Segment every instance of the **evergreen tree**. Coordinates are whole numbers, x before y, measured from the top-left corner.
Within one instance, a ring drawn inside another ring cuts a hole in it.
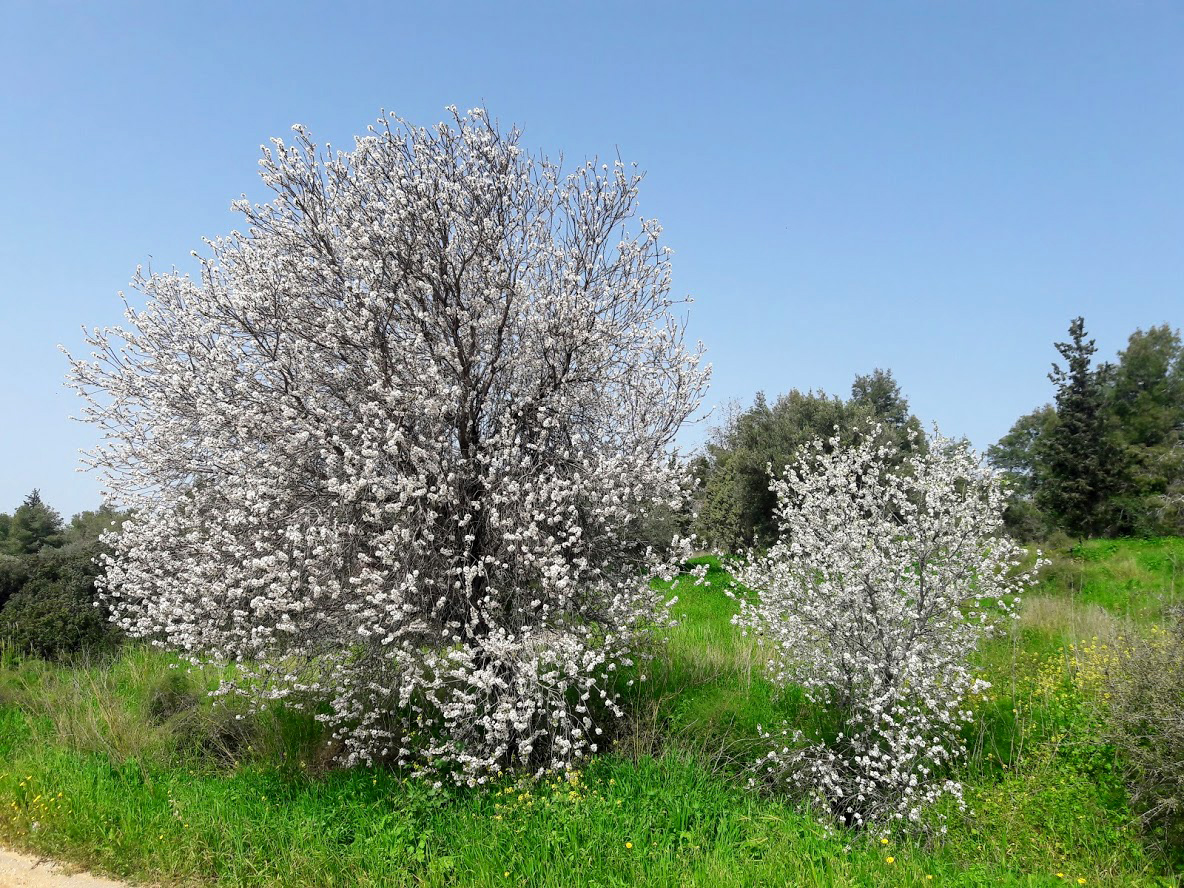
[[[1043,458],[1045,438],[1056,421],[1056,410],[1051,404],[1047,404],[1019,418],[1005,436],[987,449],[986,456],[989,463],[1000,471],[1008,492],[1008,498],[1004,518],[1007,529],[1012,536],[1021,541],[1033,541],[1046,538],[1052,529],[1048,518],[1036,504],[1036,495],[1048,473]]]
[[[17,555],[36,553],[44,547],[59,545],[62,522],[59,514],[43,502],[38,489],[34,489],[25,499],[21,506],[16,509],[12,517],[7,538],[4,543],[7,553]]]
[[[75,514],[68,525],[64,528],[62,536],[63,545],[91,545],[97,543],[103,533],[119,529],[128,517],[128,513],[117,510],[104,501],[97,510],[88,510]]]
[[[1179,334],[1165,324],[1145,330],[1136,330],[1129,338],[1127,348],[1120,352],[1111,390],[1111,408],[1124,444],[1156,448],[1174,444],[1184,422],[1184,352]]]
[[[864,406],[870,410],[876,421],[900,431],[914,430],[920,434],[920,422],[910,413],[909,405],[891,371],[877,368],[870,374],[856,376],[851,389],[851,400],[853,404]],[[906,434],[901,440],[906,446],[908,442]]]
[[[1045,437],[1056,421],[1056,410],[1051,404],[1047,404],[1019,418],[1007,433],[996,444],[989,447],[986,452],[987,459],[995,467],[1001,470],[1009,488],[1013,493],[1025,496],[1032,496],[1039,487],[1045,468],[1042,462],[1042,450]]]
[[[1055,344],[1066,366],[1054,363],[1049,378],[1056,387],[1056,418],[1042,438],[1041,459],[1047,474],[1037,491],[1037,503],[1069,533],[1085,536],[1103,532],[1107,526],[1106,503],[1116,490],[1122,474],[1121,452],[1112,440],[1107,419],[1105,386],[1110,370],[1109,364],[1094,369],[1091,360],[1097,349],[1093,339],[1087,341],[1083,317],[1078,317],[1069,324],[1070,341]]]
[[[1113,503],[1117,531],[1123,533],[1178,534],[1184,527],[1178,508],[1172,506],[1170,494],[1184,483],[1184,449],[1181,445],[1184,431],[1184,351],[1179,334],[1165,324],[1145,331],[1137,330],[1130,336],[1127,348],[1119,353],[1119,359],[1108,394],[1108,407],[1121,445],[1127,470],[1119,493]]]
[[[910,412],[908,404],[890,371],[876,369],[870,374],[856,377],[849,400],[821,392],[791,390],[770,404],[763,393],[758,393],[751,408],[743,411],[734,406],[709,442],[696,532],[711,547],[730,552],[777,537],[776,496],[770,487],[770,468],[774,477],[781,477],[787,465],[795,462],[798,449],[817,438],[828,440],[837,433],[844,447],[855,443],[869,426],[880,423],[903,455],[912,448],[910,432],[916,432],[920,441],[921,424]]]

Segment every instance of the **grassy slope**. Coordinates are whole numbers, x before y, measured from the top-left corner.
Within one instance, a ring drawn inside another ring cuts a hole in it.
[[[317,732],[306,720],[278,712],[240,719],[195,700],[192,685],[216,679],[169,669],[167,656],[130,647],[108,666],[69,670],[29,661],[0,663],[0,839],[126,877],[238,885],[948,885],[1173,884],[1133,831],[1111,756],[1092,739],[1094,715],[1084,700],[1088,660],[1132,622],[1154,622],[1183,579],[1184,541],[1089,543],[1077,557],[1059,557],[1014,635],[982,651],[982,668],[995,685],[969,738],[974,752],[965,774],[970,813],[950,812],[946,837],[905,840],[829,833],[785,802],[745,789],[742,766],[759,753],[754,730],[795,712],[752,671],[758,654],[729,624],[735,605],[722,591],[726,575],[714,569],[705,589],[680,581],[676,611],[686,616],[629,700],[633,718],[612,751],[572,780],[520,785],[507,781],[485,792],[438,791],[380,770],[323,771]]]

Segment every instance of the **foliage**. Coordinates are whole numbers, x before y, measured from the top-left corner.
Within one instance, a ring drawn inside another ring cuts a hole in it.
[[[106,611],[95,608],[96,560],[104,549],[99,539],[103,532],[116,531],[125,516],[105,504],[98,510],[75,515],[70,525],[64,528],[57,512],[48,506],[35,489],[15,512],[9,525],[10,533],[6,540],[0,540],[0,550],[6,545],[14,554],[0,554],[0,642],[50,658],[60,658],[85,650],[105,648],[119,639],[119,633],[106,623]]]
[[[1054,526],[1048,516],[1038,508],[1034,500],[1036,492],[1043,484],[1045,467],[1039,451],[1056,421],[1056,409],[1051,405],[1045,405],[1018,419],[1000,441],[988,448],[986,454],[991,464],[1000,470],[1009,492],[1005,521],[1008,531],[1015,539],[1024,542],[1047,539]]]
[[[1119,425],[1124,442],[1128,445],[1156,448],[1177,440],[1184,414],[1184,357],[1180,335],[1165,324],[1145,330],[1136,330],[1129,338],[1126,349],[1121,351],[1109,391],[1110,408]]]
[[[1151,534],[1184,532],[1184,511],[1181,507],[1180,493],[1184,491],[1184,351],[1179,334],[1165,324],[1132,334],[1120,357],[1109,392],[1109,407],[1116,425],[1126,468],[1125,482],[1114,506],[1116,526],[1119,533]]]
[[[851,389],[851,403],[867,408],[874,419],[900,443],[909,443],[911,433],[920,433],[919,421],[911,415],[908,403],[891,372],[876,367],[871,374],[856,376]]]
[[[88,510],[75,514],[68,525],[63,524],[58,513],[44,502],[38,490],[34,489],[12,516],[0,512],[0,564],[4,558],[24,559],[44,550],[97,545],[105,532],[117,532],[128,515],[105,502],[96,510]],[[4,582],[0,580],[0,591],[5,588]],[[0,607],[5,596],[0,592]]]
[[[1040,539],[1058,527],[1079,536],[1086,533],[1152,536],[1184,532],[1184,353],[1179,334],[1165,324],[1132,333],[1115,366],[1090,367],[1095,345],[1085,341],[1083,319],[1077,318],[1070,327],[1070,342],[1056,345],[1067,363],[1065,370],[1055,365],[1051,377],[1058,387],[1056,408],[1048,405],[1020,418],[1005,437],[987,451],[991,462],[1005,472],[1013,489],[1008,518],[1009,530],[1020,539]]]
[[[147,307],[127,310],[127,327],[94,332],[95,360],[72,360],[72,381],[88,401],[87,416],[108,429],[108,441],[91,455],[122,505],[136,510],[117,539],[101,588],[121,628],[195,655],[241,664],[226,690],[311,708],[333,728],[347,761],[391,759],[478,782],[506,767],[565,768],[598,747],[603,722],[619,711],[610,679],[644,652],[650,628],[665,618],[664,598],[649,582],[678,563],[640,543],[630,530],[655,501],[677,509],[684,496],[684,473],[668,451],[673,435],[698,404],[709,373],[686,347],[670,291],[670,263],[652,218],[634,225],[640,175],[590,161],[569,174],[523,151],[517,130],[502,134],[482,108],[452,120],[428,131],[392,117],[357,141],[353,151],[322,158],[305,130],[265,151],[261,175],[276,197],[269,205],[236,204],[248,231],[211,242],[199,282],[175,273],[137,277]]]
[[[876,421],[905,453],[920,428],[890,371],[876,370],[871,374],[856,377],[849,401],[820,392],[792,391],[777,398],[771,406],[760,392],[751,408],[742,411],[734,406],[708,443],[696,532],[711,548],[732,553],[752,545],[773,540],[777,536],[776,498],[769,486],[769,468],[778,473],[792,461],[798,449],[818,437],[828,440],[835,435],[845,445],[859,441],[861,429]]]
[[[29,578],[30,572],[30,559],[0,554],[0,612],[11,597],[22,588]]]
[[[994,476],[964,444],[936,436],[926,450],[909,454],[900,472],[891,471],[899,449],[872,434],[856,447],[843,448],[838,438],[815,442],[792,470],[774,480],[782,537],[766,554],[753,557],[737,572],[738,580],[756,594],[743,600],[739,623],[771,645],[770,678],[781,687],[802,689],[810,702],[827,707],[833,720],[830,730],[810,736],[792,725],[774,737],[764,766],[772,777],[792,785],[805,785],[822,808],[849,825],[920,821],[923,809],[944,795],[958,796],[962,788],[948,773],[964,752],[960,730],[971,715],[966,698],[987,686],[972,674],[971,659],[981,640],[1011,611],[1019,592],[1033,581],[1031,571],[1019,571],[1020,548],[1000,536],[1004,495]]]
[[[1108,736],[1124,760],[1132,804],[1148,827],[1179,854],[1184,848],[1184,628],[1177,615],[1167,628],[1154,626],[1149,638],[1134,638],[1125,652],[1105,673],[1105,687],[1107,694]]]
[[[18,578],[20,582],[0,609],[0,638],[19,650],[54,659],[83,651],[104,648],[114,643],[119,634],[108,623],[105,610],[96,607],[95,588],[97,546],[76,546],[66,550],[43,549],[37,554],[8,569],[0,565],[0,583]]]
[[[60,544],[61,518],[57,512],[44,503],[38,490],[34,489],[12,515],[2,542],[5,552],[14,555],[34,554],[44,547],[52,547]]]
[[[1004,478],[1014,492],[1026,495],[1033,495],[1042,480],[1039,473],[1043,467],[1038,456],[1041,442],[1046,439],[1056,420],[1056,409],[1051,405],[1046,405],[1019,418],[1004,437],[987,449],[987,456],[991,463],[1002,472]]]
[[[99,543],[104,534],[118,532],[129,515],[116,509],[109,503],[102,503],[98,510],[88,510],[75,514],[62,533],[62,546],[81,545],[93,545]]]
[[[1066,364],[1064,368],[1055,363],[1049,377],[1056,387],[1056,418],[1040,441],[1046,471],[1037,492],[1037,502],[1070,534],[1089,536],[1103,530],[1105,518],[1102,507],[1118,486],[1119,452],[1113,441],[1105,409],[1105,383],[1108,368],[1092,368],[1091,360],[1096,348],[1093,340],[1085,341],[1084,318],[1078,317],[1069,324],[1070,341],[1055,344]]]

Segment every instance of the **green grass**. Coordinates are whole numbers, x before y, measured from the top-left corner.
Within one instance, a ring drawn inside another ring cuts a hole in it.
[[[1052,563],[1044,572],[1040,592],[1049,596],[1068,597],[1081,604],[1098,605],[1114,615],[1126,617],[1140,623],[1159,618],[1165,606],[1184,603],[1184,539],[1089,540],[1069,549],[1051,554]]]
[[[322,736],[310,718],[278,708],[260,715],[212,705],[202,692],[216,684],[216,674],[189,672],[166,654],[132,646],[107,661],[64,667],[0,656],[0,840],[129,879],[217,885],[531,886],[984,885],[1174,885],[1166,863],[1143,845],[1129,815],[1112,753],[1096,740],[1096,714],[1081,690],[1082,663],[1099,631],[1137,631],[1134,624],[1155,622],[1173,598],[1184,541],[1089,543],[1076,552],[1061,554],[1013,634],[984,648],[979,666],[994,685],[967,736],[973,754],[963,773],[968,810],[946,809],[947,833],[890,839],[828,830],[791,802],[748,787],[745,766],[761,753],[755,727],[802,716],[800,701],[780,698],[760,675],[761,651],[730,624],[737,605],[726,593],[727,574],[712,560],[706,587],[677,581],[679,623],[626,698],[630,715],[610,752],[593,761],[574,779],[535,783],[508,779],[483,790],[437,790],[382,769],[332,770]]]
[[[678,621],[655,660],[644,667],[647,682],[635,684],[627,697],[630,710],[626,734],[618,743],[619,751],[627,751],[632,758],[657,754],[671,748],[721,765],[745,763],[758,754],[757,725],[769,725],[785,715],[785,707],[775,704],[773,686],[760,676],[761,654],[751,639],[743,638],[731,622],[738,609],[737,601],[726,593],[730,579],[717,558],[695,559],[708,565],[707,586],[696,585],[691,576],[681,577],[672,588],[678,600],[672,610]]]

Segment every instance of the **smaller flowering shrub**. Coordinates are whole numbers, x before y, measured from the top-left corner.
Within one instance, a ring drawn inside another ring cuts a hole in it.
[[[989,686],[971,673],[969,658],[981,639],[1013,615],[1021,590],[1034,583],[1034,567],[1020,571],[1021,548],[1002,534],[1005,498],[994,474],[966,444],[937,436],[901,461],[897,448],[885,445],[877,427],[858,445],[842,450],[837,439],[816,442],[801,451],[799,462],[770,484],[778,499],[780,538],[766,553],[749,555],[736,577],[752,594],[743,598],[736,623],[768,642],[770,679],[782,687],[798,686],[810,702],[825,708],[829,726],[807,737],[800,729],[762,734],[774,744],[761,765],[770,778],[806,787],[809,796],[842,822],[855,826],[919,821],[922,809],[946,794],[961,799],[961,785],[947,776],[951,765],[966,754],[959,729],[971,718],[967,699]]]

